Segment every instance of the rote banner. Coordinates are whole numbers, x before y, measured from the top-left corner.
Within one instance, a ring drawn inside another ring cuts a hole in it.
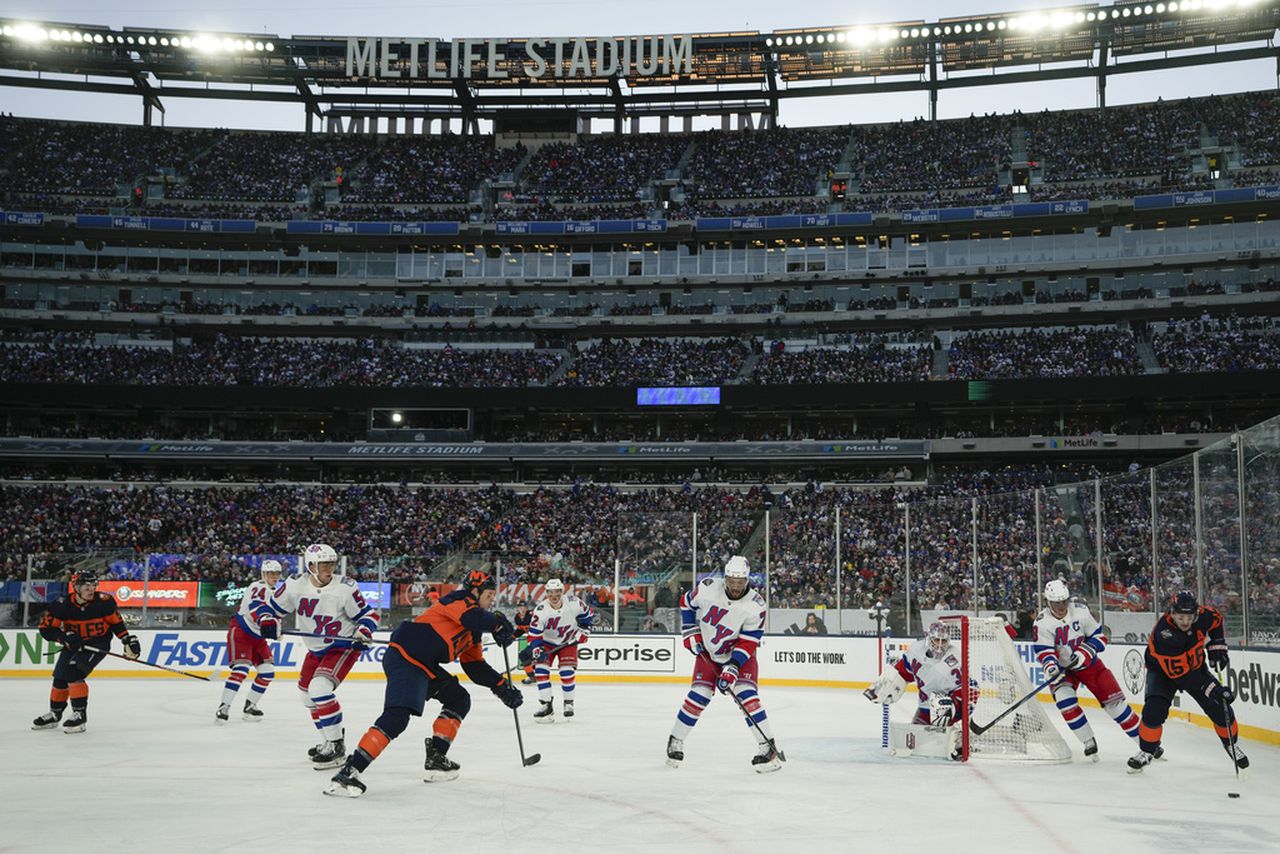
[[[194,608],[198,605],[199,582],[170,582],[152,581],[144,588],[142,581],[100,581],[98,590],[113,595],[121,608],[140,608],[144,606],[151,608]]]

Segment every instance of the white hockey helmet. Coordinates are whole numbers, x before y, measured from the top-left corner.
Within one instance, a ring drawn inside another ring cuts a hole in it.
[[[1070,591],[1065,581],[1060,578],[1052,580],[1046,584],[1044,591],[1044,596],[1047,602],[1052,603],[1065,602],[1070,600]]]
[[[335,565],[339,562],[337,553],[330,545],[317,543],[308,546],[304,554],[304,562],[306,570],[315,576],[315,567],[320,564],[331,563]]]
[[[731,557],[725,565],[724,570],[724,578],[734,578],[749,579],[750,575],[750,571],[749,564],[746,558],[740,555],[736,555]]]
[[[267,575],[272,574],[279,576],[283,575],[283,568],[279,561],[272,559],[265,559],[260,566],[260,574],[265,579]]]
[[[548,594],[553,593],[563,593],[566,587],[560,579],[553,578],[548,580],[544,585],[544,589]]]
[[[939,655],[944,654],[950,643],[950,633],[946,625],[940,621],[934,621],[928,628],[926,636],[929,652]]]

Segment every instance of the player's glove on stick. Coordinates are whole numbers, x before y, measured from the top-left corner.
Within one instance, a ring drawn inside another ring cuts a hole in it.
[[[490,690],[507,708],[516,709],[524,702],[523,694],[508,680],[504,679]]]
[[[121,639],[124,647],[124,653],[129,659],[134,660],[138,659],[141,653],[141,647],[139,639],[131,633],[126,635]]]
[[[1212,667],[1216,670],[1223,670],[1229,666],[1229,661],[1228,648],[1225,642],[1213,641],[1207,646],[1207,657]]]
[[[716,688],[722,693],[729,694],[739,677],[739,668],[733,664],[727,664],[721,670],[716,683]]]

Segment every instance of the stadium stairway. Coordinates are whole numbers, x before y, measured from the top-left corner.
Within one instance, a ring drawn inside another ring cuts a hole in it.
[[[553,386],[560,378],[564,376],[574,361],[574,358],[568,350],[559,350],[558,353],[562,356],[562,360],[559,365],[546,380],[543,384],[545,386]]]
[[[1144,373],[1149,374],[1158,374],[1167,373],[1166,369],[1161,367],[1150,342],[1139,338],[1135,342],[1136,350],[1140,358]]]
[[[930,372],[930,378],[944,378],[947,376],[949,367],[949,349],[939,349],[934,351],[932,361]]]
[[[693,155],[696,149],[695,136],[690,134],[689,142],[686,147],[674,168],[666,177],[673,178],[677,180],[682,179],[684,174],[683,170]]]
[[[753,351],[749,355],[737,375],[730,380],[728,384],[747,384],[761,355]]]

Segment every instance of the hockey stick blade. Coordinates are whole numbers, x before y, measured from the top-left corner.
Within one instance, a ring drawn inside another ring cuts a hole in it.
[[[523,760],[524,767],[528,767],[537,764],[541,759],[541,754],[532,754]]]
[[[1053,681],[1048,679],[1035,686],[1030,692],[1022,697],[986,724],[978,724],[970,718],[970,732],[975,735],[982,735],[1011,713],[1038,695],[1041,691]]]

